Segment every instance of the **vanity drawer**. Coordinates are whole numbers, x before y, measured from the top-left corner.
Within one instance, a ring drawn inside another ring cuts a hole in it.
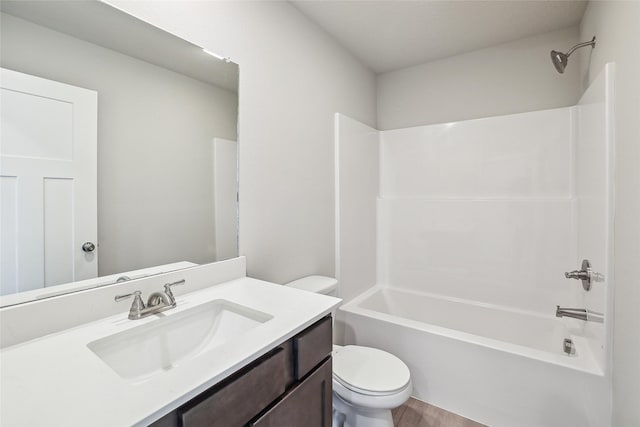
[[[217,426],[221,427],[244,426],[258,413],[283,394],[290,380],[290,358],[286,346],[277,349],[241,371],[231,379],[216,387],[211,394],[207,393],[207,397],[200,399],[179,411],[179,418],[183,427]]]
[[[252,427],[331,427],[332,419],[332,362],[329,358],[303,382],[291,390],[278,403],[248,425]]]
[[[299,380],[312,370],[328,356],[332,353],[332,324],[331,317],[325,317],[298,335],[293,338],[294,358],[294,374],[296,379]]]

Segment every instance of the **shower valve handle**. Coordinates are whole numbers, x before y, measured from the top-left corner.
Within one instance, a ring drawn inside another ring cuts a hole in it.
[[[588,260],[583,260],[582,265],[582,270],[576,270],[568,272],[565,272],[565,278],[570,279],[582,280],[583,289],[588,292],[591,288],[592,272],[590,264]]]
[[[589,280],[589,276],[590,276],[589,272],[582,270],[576,270],[569,272],[565,272],[565,278],[575,279],[580,280]]]

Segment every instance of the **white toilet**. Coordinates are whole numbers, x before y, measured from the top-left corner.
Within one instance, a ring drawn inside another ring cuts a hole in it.
[[[333,355],[333,427],[394,427],[390,410],[405,403],[411,395],[412,389],[409,369],[399,358],[385,351],[368,347],[349,345],[347,346],[334,346]],[[337,286],[337,279],[321,276],[309,276],[286,284],[291,287],[332,296],[336,296]]]

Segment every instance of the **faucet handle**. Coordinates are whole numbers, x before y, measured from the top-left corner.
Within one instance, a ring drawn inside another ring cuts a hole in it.
[[[185,284],[185,279],[184,279],[170,283],[168,283],[164,285],[165,293],[168,297],[172,305],[175,305],[175,298],[171,290],[172,285],[173,286]]]
[[[141,291],[134,291],[133,293],[118,295],[115,296],[114,301],[118,302],[131,297],[134,297],[134,301],[132,303],[129,313],[129,319],[136,319],[140,318],[141,311],[145,309],[145,305],[142,299],[141,295]]]
[[[173,286],[185,284],[186,280],[184,279],[170,283],[165,284],[164,286],[166,290],[168,290]]]
[[[589,273],[588,271],[580,270],[575,270],[568,272],[564,272],[565,278],[570,279],[585,280],[589,280]]]
[[[576,270],[564,273],[566,279],[572,279],[581,280],[584,291],[589,291],[591,287],[592,275],[592,271],[591,266],[589,261],[585,259],[582,263],[581,270]]]
[[[118,302],[131,297],[134,296],[136,300],[139,296],[141,299],[141,291],[135,291],[133,292],[128,294],[116,295],[114,299],[117,303]]]

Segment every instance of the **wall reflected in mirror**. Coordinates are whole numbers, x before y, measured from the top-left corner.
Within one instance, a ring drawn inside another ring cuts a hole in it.
[[[108,5],[95,1],[2,1],[0,63],[2,70],[0,165],[1,226],[0,279],[0,303],[7,305],[196,265],[238,256],[237,157],[238,65],[207,54],[203,49],[132,17]]]

